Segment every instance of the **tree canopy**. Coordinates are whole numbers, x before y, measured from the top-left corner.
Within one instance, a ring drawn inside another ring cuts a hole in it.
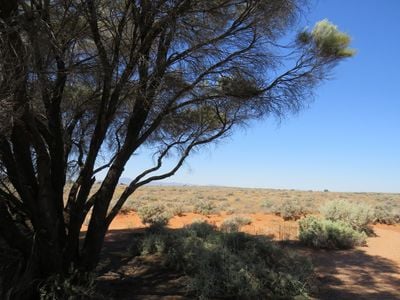
[[[186,0],[116,0],[34,0],[30,1],[0,0],[0,237],[8,246],[17,250],[25,259],[25,268],[34,266],[31,272],[20,273],[35,278],[68,271],[72,265],[83,270],[92,270],[96,265],[108,226],[130,195],[141,186],[174,175],[192,151],[225,137],[234,129],[252,120],[298,111],[311,98],[313,89],[325,79],[337,63],[355,53],[349,46],[351,38],[325,19],[310,30],[300,31],[294,41],[281,46],[283,37],[294,28],[304,2],[299,0],[212,0],[208,1]],[[128,160],[143,147],[154,151],[154,166],[138,174],[114,203],[110,201]],[[79,238],[82,225],[89,212],[91,217],[83,242]],[[176,159],[175,165],[167,172],[162,168],[164,160],[171,156]],[[93,185],[100,170],[106,174],[99,188],[93,192]]]

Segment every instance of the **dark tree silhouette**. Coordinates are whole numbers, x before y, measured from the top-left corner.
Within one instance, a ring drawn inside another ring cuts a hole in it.
[[[14,270],[18,280],[7,279],[8,285],[17,284],[12,291],[23,290],[23,285],[56,274],[66,274],[72,268],[89,272],[96,266],[107,228],[130,195],[145,184],[174,175],[192,151],[226,136],[233,129],[251,120],[275,115],[280,116],[299,110],[312,95],[313,88],[327,77],[335,64],[354,53],[348,46],[351,39],[326,20],[318,23],[313,30],[300,32],[292,43],[280,46],[279,41],[294,25],[304,1],[290,0],[153,0],[33,0],[29,1],[0,0],[0,235],[1,245],[13,250],[22,262]],[[111,202],[116,186],[128,160],[141,148],[154,150],[155,166],[142,171],[126,188],[119,198]],[[97,190],[92,190],[96,174],[101,171],[107,174]],[[176,165],[166,172],[162,162],[168,157],[176,158]],[[90,211],[90,220],[87,232],[80,241],[81,226]],[[0,288],[6,291],[5,280]]]

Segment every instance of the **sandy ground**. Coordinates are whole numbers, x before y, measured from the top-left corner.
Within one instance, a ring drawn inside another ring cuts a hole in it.
[[[377,236],[368,238],[367,246],[345,251],[310,250],[303,247],[296,247],[298,251],[312,257],[320,285],[320,289],[315,299],[344,299],[350,299],[355,300],[360,299],[383,300],[400,299],[400,226],[377,225],[373,227]],[[259,213],[255,214],[240,214],[252,218],[252,224],[243,227],[243,231],[252,234],[261,234],[270,236],[277,240],[297,240],[297,223],[293,221],[284,221],[278,216]],[[179,217],[175,217],[169,221],[168,228],[180,228],[191,223],[195,220],[202,219],[218,226],[224,219],[230,216],[223,213],[216,215],[205,216],[189,213]],[[143,228],[145,227],[135,213],[130,213],[126,215],[119,215],[112,223],[110,229],[116,231]],[[159,296],[153,299],[174,299]]]
[[[318,299],[358,299],[381,300],[400,299],[400,227],[388,226],[374,226],[376,237],[368,238],[367,247],[359,247],[356,249],[348,251],[314,251],[310,254],[313,258],[314,264],[321,283],[321,288]]]
[[[261,235],[267,235],[272,237],[277,240],[293,240],[297,238],[298,230],[297,222],[293,221],[285,221],[279,216],[260,213],[254,213],[252,214],[234,214],[240,216],[249,217],[252,221],[252,223],[243,227],[242,231],[250,234]],[[234,215],[229,215],[222,213],[215,215],[204,216],[204,215],[193,213],[186,213],[181,216],[176,216],[171,219],[168,224],[168,227],[174,229],[181,228],[198,220],[204,220],[211,224],[218,226],[226,219],[231,217]],[[133,229],[145,228],[146,226],[142,224],[138,216],[133,212],[123,215],[118,215],[113,221],[110,226],[110,230]]]

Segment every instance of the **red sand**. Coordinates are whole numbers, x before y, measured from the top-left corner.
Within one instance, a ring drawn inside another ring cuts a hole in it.
[[[263,235],[268,235],[278,240],[296,239],[298,229],[297,222],[293,221],[285,221],[278,216],[260,213],[256,213],[254,214],[240,214],[240,216],[249,217],[252,221],[252,223],[243,227],[242,231],[250,234]],[[190,213],[186,213],[181,216],[176,216],[171,219],[168,224],[168,227],[174,229],[183,227],[192,223],[197,220],[204,220],[211,224],[218,226],[226,219],[232,216],[224,213],[206,216],[200,214]],[[135,212],[130,212],[132,213],[117,216],[110,225],[110,230],[125,229],[137,229],[146,227],[140,220]]]

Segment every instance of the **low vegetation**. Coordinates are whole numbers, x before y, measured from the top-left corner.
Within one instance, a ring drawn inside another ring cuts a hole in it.
[[[137,209],[138,204],[136,202],[130,201],[131,202],[127,202],[120,211],[120,214],[128,214]]]
[[[172,205],[171,205],[170,209],[169,209],[173,217],[174,216],[184,216],[182,215],[186,212],[185,207],[181,204],[174,204]]]
[[[306,245],[317,248],[336,249],[348,249],[363,245],[366,243],[367,234],[372,234],[372,230],[371,225],[374,220],[375,210],[371,205],[364,203],[357,203],[342,199],[328,202],[321,207],[320,212],[324,218],[318,218],[314,216],[309,216],[299,221],[299,239]]]
[[[375,205],[374,210],[374,223],[378,223],[392,225],[398,223],[400,223],[400,205],[397,203],[393,201],[389,200],[382,202]]]
[[[197,213],[205,215],[209,215],[215,213],[216,211],[216,206],[213,201],[209,200],[200,200],[196,202],[194,206],[194,212]]]
[[[304,216],[308,213],[308,211],[306,207],[303,202],[302,202],[297,199],[288,199],[282,201],[274,206],[272,206],[272,209],[275,213],[276,214],[280,216],[285,220],[297,220]]]
[[[137,212],[143,224],[147,224],[151,226],[152,227],[162,227],[168,224],[169,219],[172,217],[172,214],[163,203],[150,203],[145,205],[139,207],[139,208]]]
[[[348,193],[254,189],[189,187],[145,187],[135,199],[130,199],[124,207],[123,213],[136,212],[143,223],[151,226],[149,230],[134,236],[134,241],[129,248],[129,254],[143,256],[139,259],[160,261],[166,265],[166,272],[172,271],[176,274],[182,274],[182,282],[187,288],[188,296],[194,299],[216,299],[220,298],[263,299],[266,294],[269,299],[306,299],[313,287],[312,268],[308,261],[280,249],[274,241],[245,234],[240,231],[268,236],[269,232],[258,229],[258,216],[247,217],[248,213],[256,213],[260,212],[279,215],[286,220],[299,220],[299,239],[306,245],[313,248],[334,249],[348,249],[365,244],[368,230],[372,223],[394,224],[399,222],[400,195],[394,194]],[[41,284],[41,292],[49,299],[54,295],[60,299],[87,297],[93,292],[92,281],[82,282],[73,276],[69,278],[51,278]],[[204,222],[205,217],[195,215],[190,226],[180,229],[169,230],[165,227],[172,216],[181,216],[188,212],[195,212],[207,216],[208,222],[215,222],[219,227]],[[292,222],[287,223],[274,217],[280,223],[271,230],[280,241],[290,237],[284,235],[288,229],[281,224],[294,227],[293,237],[297,236],[297,225]],[[19,267],[17,263],[13,262],[4,271],[3,280],[18,282],[19,278],[9,276],[9,268]],[[320,217],[306,215],[322,212]],[[208,216],[216,213],[220,208],[221,214],[217,216]],[[14,261],[7,255],[4,259],[8,262]],[[252,226],[244,227],[254,222]]]
[[[90,273],[81,273],[77,270],[73,270],[68,277],[64,278],[59,275],[55,275],[50,277],[41,284],[39,289],[40,293],[40,300],[49,300],[66,299],[70,300],[75,299],[99,299],[100,295],[96,295],[95,288],[95,278],[94,274]]]
[[[308,216],[299,221],[299,237],[300,241],[307,245],[315,248],[336,249],[348,249],[363,245],[365,244],[367,235],[363,232],[356,231],[350,224],[340,221],[335,221],[323,219],[312,216]]]
[[[322,215],[327,219],[333,221],[338,221],[346,223],[350,225],[353,229],[362,232],[369,233],[373,232],[370,226],[374,220],[374,210],[372,206],[364,203],[354,203],[349,201],[343,200],[334,200],[336,201],[331,201],[322,206],[321,211]]]
[[[354,203],[367,204],[374,207],[383,203],[387,203],[387,209],[397,211],[400,206],[400,194],[376,193],[347,193],[315,191],[283,190],[269,189],[254,189],[198,186],[148,186],[138,190],[136,196],[129,199],[124,206],[129,211],[135,210],[140,206],[152,202],[161,202],[167,205],[169,208],[175,205],[183,207],[184,212],[203,211],[202,206],[208,208],[211,201],[211,209],[205,209],[207,215],[211,210],[211,214],[219,210],[224,212],[235,213],[253,213],[258,212],[273,213],[278,212],[278,208],[285,202],[298,202],[302,208],[300,213],[319,213],[319,208],[330,201],[342,200]],[[120,186],[115,193],[115,200],[122,194],[124,186]],[[222,198],[228,199],[221,202]],[[96,190],[98,186],[93,187]]]
[[[263,207],[264,211],[270,213],[268,212],[273,212],[274,210],[275,205],[275,201],[271,199],[267,199],[263,201],[261,205]]]
[[[182,272],[188,276],[187,292],[199,299],[214,299],[218,298],[231,299],[306,299],[312,284],[313,273],[311,264],[308,260],[298,256],[279,247],[266,238],[257,237],[238,232],[229,233],[217,230],[214,226],[205,223],[197,222],[179,231],[171,232],[166,231],[151,235],[146,235],[140,246],[142,255],[155,254],[162,255],[165,259],[165,264]]]
[[[251,224],[252,221],[251,218],[240,216],[231,216],[223,221],[220,227],[221,230],[227,232],[238,232],[243,226]]]

